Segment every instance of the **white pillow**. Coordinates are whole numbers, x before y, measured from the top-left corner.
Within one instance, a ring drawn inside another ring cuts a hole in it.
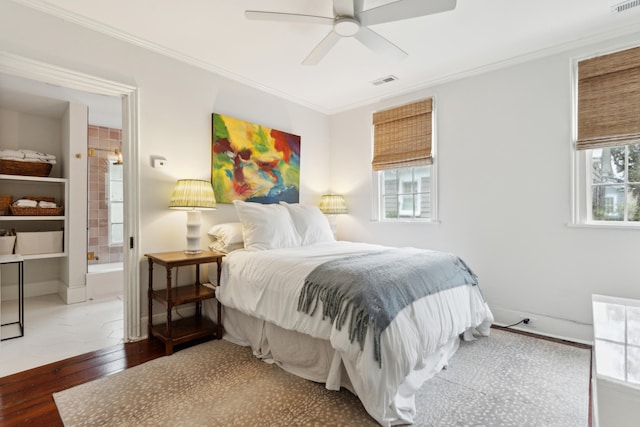
[[[208,232],[208,234],[225,245],[237,244],[243,242],[243,235],[242,224],[239,222],[235,222],[233,223],[223,223],[214,225]]]
[[[265,250],[300,246],[301,240],[296,230],[292,219],[287,209],[283,206],[276,204],[264,204],[235,200],[233,202],[241,222],[242,223],[245,249],[252,251]]]
[[[215,240],[215,241],[209,244],[209,248],[214,252],[229,253],[244,248],[244,243],[242,242],[238,243],[226,244],[219,240]]]
[[[311,205],[293,204],[289,204],[285,202],[280,202],[280,204],[286,207],[294,223],[296,229],[302,240],[301,245],[308,245],[323,242],[336,241],[327,219],[318,207]]]

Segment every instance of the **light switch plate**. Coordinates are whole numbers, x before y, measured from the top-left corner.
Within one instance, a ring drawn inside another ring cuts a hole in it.
[[[168,165],[168,163],[166,159],[155,158],[154,160],[153,158],[153,166],[154,168],[163,169],[167,167]]]

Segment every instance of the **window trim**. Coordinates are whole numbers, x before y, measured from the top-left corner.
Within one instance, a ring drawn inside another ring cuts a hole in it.
[[[567,227],[574,228],[610,229],[640,230],[640,221],[609,221],[591,220],[592,196],[590,181],[591,177],[590,155],[586,155],[592,150],[577,150],[578,132],[578,66],[579,62],[592,58],[609,54],[639,46],[636,42],[610,48],[580,57],[573,58],[571,62],[571,135],[569,147],[571,162],[570,168],[571,176],[571,217]]]

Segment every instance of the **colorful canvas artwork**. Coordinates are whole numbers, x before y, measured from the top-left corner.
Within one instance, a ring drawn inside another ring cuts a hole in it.
[[[300,136],[215,113],[212,116],[212,170],[211,177],[217,203],[231,203],[235,200],[264,203],[277,203],[281,201],[295,203],[299,201],[300,162]]]

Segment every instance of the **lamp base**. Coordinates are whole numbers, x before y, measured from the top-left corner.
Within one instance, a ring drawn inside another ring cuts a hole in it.
[[[335,239],[336,238],[337,240],[337,219],[335,214],[329,214],[325,215],[327,216],[331,231]]]
[[[185,254],[197,254],[202,252],[200,245],[200,236],[201,216],[201,212],[196,210],[187,211],[187,233],[186,237],[187,241],[187,247],[185,250]]]
[[[184,252],[186,254],[199,254],[203,252],[202,250],[195,250],[185,249]]]

